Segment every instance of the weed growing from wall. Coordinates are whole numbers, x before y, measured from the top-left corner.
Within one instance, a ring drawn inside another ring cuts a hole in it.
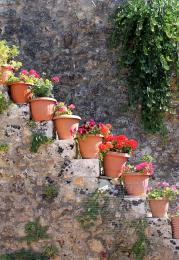
[[[50,138],[49,138],[43,134],[41,133],[34,133],[32,136],[31,150],[31,152],[37,153],[39,148],[42,144],[50,144],[54,141]]]

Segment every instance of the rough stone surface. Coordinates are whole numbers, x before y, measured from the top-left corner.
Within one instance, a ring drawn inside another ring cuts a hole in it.
[[[0,255],[11,252],[30,247],[24,239],[25,234],[25,225],[30,221],[39,220],[42,226],[47,226],[49,238],[46,240],[40,240],[31,244],[30,248],[36,251],[41,251],[44,246],[52,243],[56,244],[59,249],[59,254],[57,259],[66,260],[86,260],[125,259],[134,260],[133,246],[138,240],[138,235],[136,229],[140,219],[145,220],[147,210],[145,198],[134,198],[125,196],[117,191],[116,187],[121,188],[114,180],[99,179],[99,161],[95,159],[76,159],[76,147],[74,142],[69,140],[65,141],[55,139],[52,144],[42,145],[35,154],[30,151],[31,139],[32,132],[36,130],[29,123],[29,112],[28,105],[18,106],[14,105],[6,112],[0,116],[0,143],[7,143],[10,150],[0,153]],[[151,219],[148,224],[148,229],[144,231],[151,242],[151,250],[146,253],[146,260],[155,259],[160,259],[159,256],[163,259],[167,255],[169,260],[176,260],[178,255],[177,249],[178,245],[172,240],[171,233],[171,228],[167,220],[163,221]],[[48,200],[44,193],[44,187],[54,185],[58,191],[56,196]],[[36,127],[52,132],[51,124],[38,125]],[[106,187],[111,189],[107,191]]]
[[[167,145],[163,144],[161,136],[146,134],[141,130],[138,113],[127,110],[128,99],[127,84],[125,80],[126,74],[123,75],[119,81],[117,77],[117,70],[116,61],[118,56],[115,50],[111,50],[107,47],[107,43],[111,28],[109,21],[109,17],[115,8],[123,0],[38,0],[38,4],[34,1],[24,0],[18,1],[2,0],[0,6],[0,38],[5,38],[9,41],[20,45],[22,53],[21,57],[26,68],[34,68],[40,71],[44,71],[50,74],[60,74],[62,77],[62,83],[55,88],[55,97],[70,103],[72,102],[76,104],[77,112],[84,120],[92,118],[102,121],[113,123],[115,133],[124,133],[139,140],[141,153],[147,152],[151,153],[155,159],[156,177],[166,178],[174,182],[179,175],[179,155],[178,151],[179,141],[179,115],[167,117],[168,140]],[[178,114],[178,101],[174,106]],[[137,152],[137,159],[140,155]]]

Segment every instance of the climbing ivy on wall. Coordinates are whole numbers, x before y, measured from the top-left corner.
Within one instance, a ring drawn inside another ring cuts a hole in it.
[[[119,47],[120,56],[118,62],[121,68],[127,68],[129,72],[129,99],[130,105],[140,105],[141,109],[141,117],[144,128],[152,132],[159,132],[163,127],[164,113],[170,110],[171,91],[170,84],[171,74],[173,65],[176,60],[177,54],[176,47],[177,49],[177,27],[176,23],[177,19],[177,0],[129,0],[121,5],[117,8],[112,19],[113,30],[111,36],[111,47]]]

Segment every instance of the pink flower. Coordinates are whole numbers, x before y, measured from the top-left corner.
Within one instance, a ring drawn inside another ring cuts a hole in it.
[[[179,205],[177,205],[175,209],[178,210],[179,210]]]
[[[157,185],[157,187],[166,188],[164,187],[169,187],[170,186],[169,183],[165,182],[159,182]]]
[[[40,75],[33,69],[32,68],[29,72],[29,74],[35,77],[36,78],[40,78]]]
[[[172,185],[171,188],[174,192],[177,192],[177,187],[174,185]]]
[[[73,104],[71,104],[67,107],[71,110],[75,109],[75,105]]]
[[[148,163],[146,162],[142,162],[144,163],[141,163],[135,166],[136,170],[139,171],[145,169],[148,165]]]
[[[10,71],[13,71],[14,67],[10,65],[8,65],[7,67],[6,65],[6,69]]]
[[[22,69],[21,74],[26,75],[28,75],[28,71],[27,70],[23,70]]]
[[[67,108],[65,107],[60,107],[59,110],[59,112],[63,113],[67,111]]]
[[[90,127],[94,127],[96,123],[95,122],[92,118],[89,122]]]
[[[53,78],[52,76],[52,81],[57,83],[60,82],[60,77],[56,76],[54,76]]]

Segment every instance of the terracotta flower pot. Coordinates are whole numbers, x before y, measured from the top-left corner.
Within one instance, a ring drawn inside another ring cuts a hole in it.
[[[82,158],[88,159],[93,158],[99,158],[99,150],[98,145],[102,143],[102,136],[100,135],[89,135],[83,139],[79,138],[78,139],[79,146],[80,150],[80,155],[81,153]]]
[[[30,106],[32,118],[35,121],[48,121],[53,119],[54,109],[55,104],[57,103],[56,99],[45,97],[40,97],[42,98],[37,98],[30,100]]]
[[[29,88],[30,85],[31,87],[31,84],[20,82],[15,82],[17,83],[13,83],[9,85],[10,89],[10,91],[11,97],[14,102],[15,103],[20,104],[24,104],[29,102],[29,101],[32,97],[32,93]]]
[[[6,84],[7,80],[8,80],[10,71],[9,70],[9,66],[3,66],[1,67],[0,68],[0,84],[4,84],[2,85]]]
[[[175,239],[179,239],[179,216],[175,216],[171,217],[171,222],[172,228],[173,238]]]
[[[147,190],[148,186],[149,176],[147,175],[132,173],[128,173],[130,174],[124,174],[123,176],[124,184],[128,194],[130,195],[137,196],[141,196],[146,195]]]
[[[166,218],[167,216],[167,214],[169,206],[169,201],[166,199],[149,199],[149,205],[152,213],[152,217],[161,218]]]
[[[123,172],[123,169],[127,161],[127,160],[130,156],[129,154],[125,153],[112,152],[108,152],[104,157],[103,165],[104,169],[104,173],[106,177],[107,176],[113,178],[117,178],[121,176]]]
[[[72,139],[74,138],[72,133],[75,129],[77,132],[79,125],[79,121],[82,119],[78,116],[72,115],[62,115],[60,116],[56,116],[53,118],[55,127],[56,130],[59,138],[60,139],[64,140],[65,139]]]

